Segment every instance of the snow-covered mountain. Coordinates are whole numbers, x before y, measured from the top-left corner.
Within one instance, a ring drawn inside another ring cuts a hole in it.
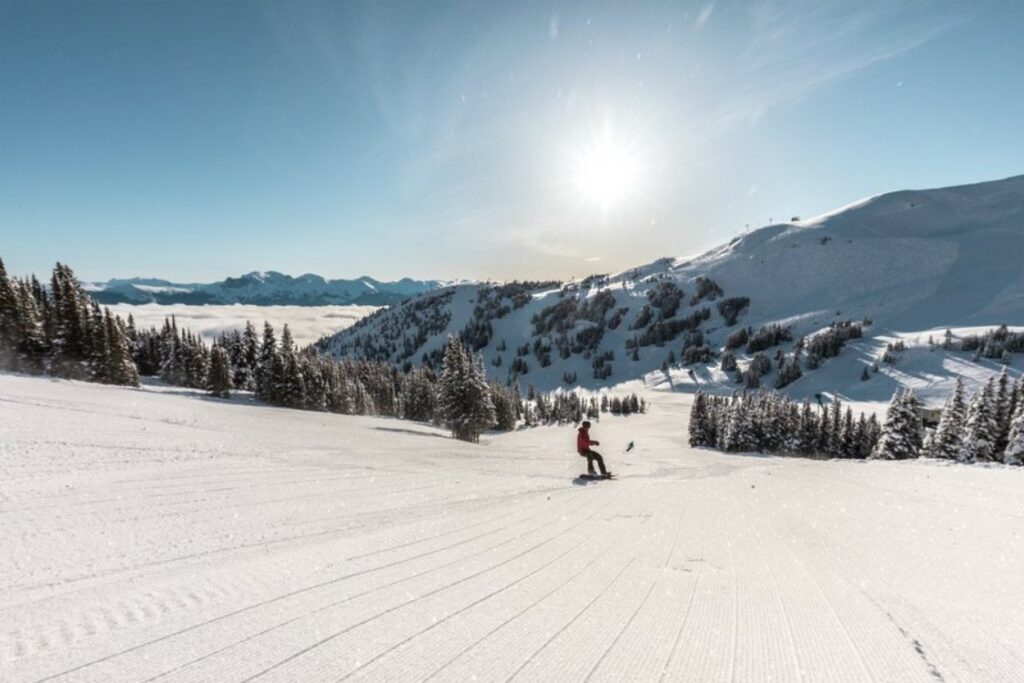
[[[331,305],[392,305],[409,297],[437,289],[450,283],[432,280],[423,281],[406,278],[393,282],[382,282],[366,276],[351,280],[328,280],[316,274],[307,274],[295,277],[273,271],[255,272],[213,283],[176,283],[164,280],[143,278],[115,279],[100,283],[85,283],[86,290],[101,303],[218,304],[286,305],[314,306]]]
[[[736,387],[735,371],[721,370],[722,356],[730,345],[743,372],[759,350],[773,361],[761,381],[765,387],[778,384],[779,362],[803,339],[799,361],[804,376],[791,384],[793,393],[856,390],[863,368],[875,366],[896,334],[933,330],[938,340],[947,327],[1024,326],[1024,175],[997,181],[932,190],[895,192],[872,197],[812,219],[768,226],[739,237],[694,259],[665,258],[624,272],[567,283],[466,284],[432,291],[370,316],[354,326],[320,342],[321,349],[334,355],[379,358],[400,364],[438,361],[440,348],[447,335],[461,332],[482,354],[492,377],[548,388],[556,386],[601,386],[663,371],[666,381]],[[819,368],[837,364],[823,334],[844,337],[838,343],[854,350],[843,354],[851,377],[840,380]],[[808,367],[807,350],[813,337],[819,337],[819,358]],[[882,401],[888,395],[870,390],[867,397]],[[737,342],[744,336],[759,336],[759,343]],[[828,378],[829,386],[810,380]]]

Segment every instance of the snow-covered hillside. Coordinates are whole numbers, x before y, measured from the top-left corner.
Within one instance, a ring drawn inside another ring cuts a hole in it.
[[[1024,511],[1024,470],[934,462],[814,461],[720,454],[685,447],[687,394],[656,394],[649,415],[601,420],[593,430],[619,480],[583,485],[571,427],[545,427],[485,438],[480,447],[454,441],[435,429],[409,422],[288,410],[161,392],[0,374],[0,679],[7,681],[210,681],[463,680],[656,681],[802,680],[815,681],[1014,681],[1024,679],[1019,537]]]
[[[810,340],[837,322],[857,327],[841,357],[850,377],[835,377],[838,359],[825,356],[817,369],[801,364],[804,376],[785,387],[791,394],[804,396],[852,385],[872,400],[887,400],[894,383],[869,380],[858,386],[862,369],[880,365],[886,342],[900,336],[940,338],[947,327],[991,329],[1001,324],[1024,326],[1024,175],[1004,180],[936,190],[895,192],[870,198],[813,219],[764,227],[692,259],[664,259],[614,275],[594,276],[579,282],[456,286],[425,294],[370,317],[319,344],[333,355],[381,358],[399,364],[437,361],[437,350],[449,334],[461,333],[482,353],[491,376],[544,388],[611,384],[668,370],[649,380],[670,379],[673,384],[729,391],[736,386],[735,373],[719,370],[723,352],[733,333],[778,325],[785,334],[762,348],[772,362],[761,383],[769,388],[778,382],[779,350],[792,357],[798,339]],[[947,387],[955,366],[974,355],[941,350],[939,381]],[[739,370],[745,370],[757,349],[746,352],[743,342],[735,348]],[[980,364],[984,374],[997,371],[993,364]],[[831,363],[834,374],[822,372]]]
[[[301,305],[305,306],[354,305],[379,306],[393,304],[415,295],[434,290],[447,284],[439,281],[422,281],[406,278],[393,282],[382,282],[366,276],[351,280],[327,280],[316,274],[307,274],[295,277],[272,271],[255,272],[213,283],[176,283],[164,280],[139,278],[115,279],[100,283],[85,283],[85,289],[102,304],[130,303],[192,304]]]

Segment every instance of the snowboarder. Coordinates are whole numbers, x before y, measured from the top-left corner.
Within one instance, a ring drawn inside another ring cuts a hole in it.
[[[596,461],[602,477],[611,477],[610,473],[607,472],[602,456],[598,453],[589,448],[594,445],[601,445],[598,441],[590,439],[589,433],[589,429],[592,424],[588,421],[583,421],[578,431],[577,442],[577,450],[579,455],[587,458],[589,475],[596,476],[594,469],[594,463]]]

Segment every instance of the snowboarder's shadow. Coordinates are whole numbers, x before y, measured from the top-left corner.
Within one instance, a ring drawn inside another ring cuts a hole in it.
[[[574,486],[580,486],[582,487],[599,483],[604,480],[600,478],[595,478],[579,475],[571,481]]]
[[[423,431],[418,431],[410,429],[391,427],[386,427],[376,426],[372,428],[379,431],[391,432],[426,437],[430,437],[448,439],[448,437],[441,434]]]

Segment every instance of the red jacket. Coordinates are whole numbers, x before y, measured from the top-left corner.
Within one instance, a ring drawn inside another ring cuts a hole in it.
[[[598,445],[598,442],[592,441],[589,437],[589,432],[587,428],[582,427],[578,429],[577,446],[578,453],[582,454],[592,445]]]

